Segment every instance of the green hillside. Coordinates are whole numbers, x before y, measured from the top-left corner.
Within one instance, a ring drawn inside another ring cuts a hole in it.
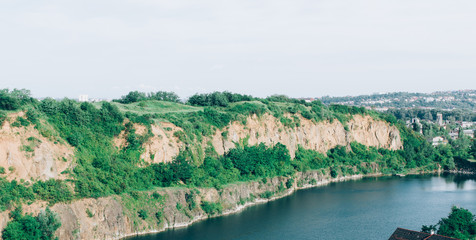
[[[318,101],[309,103],[280,96],[263,99],[232,93],[195,94],[184,104],[176,100],[170,101],[157,100],[159,94],[148,95],[135,92],[132,97],[124,97],[113,102],[83,103],[68,99],[60,100],[46,99],[39,101],[31,98],[28,91],[14,91],[2,90],[0,94],[0,123],[4,122],[8,112],[25,111],[27,116],[16,119],[18,126],[34,125],[42,135],[55,141],[65,141],[76,149],[74,165],[68,173],[72,180],[54,180],[25,182],[9,181],[0,176],[0,210],[12,209],[22,203],[44,200],[51,204],[89,197],[94,198],[117,194],[128,193],[162,187],[182,186],[189,187],[214,187],[218,189],[224,185],[239,181],[246,181],[277,176],[292,177],[295,173],[312,169],[328,173],[333,177],[377,172],[389,174],[413,171],[431,171],[441,167],[447,169],[455,169],[455,160],[467,157],[470,151],[449,145],[443,148],[434,148],[420,135],[406,128],[403,122],[397,122],[394,116],[382,114],[361,108],[338,105],[327,106]],[[245,142],[221,156],[211,146],[202,146],[204,137],[211,136],[218,128],[222,128],[234,121],[246,123],[248,116],[269,114],[277,118],[285,127],[294,128],[300,125],[299,116],[314,122],[325,121],[339,121],[345,126],[354,115],[368,115],[399,127],[405,149],[395,151],[366,146],[353,142],[350,147],[338,146],[324,154],[300,147],[292,160],[288,150],[283,144],[248,146]],[[173,134],[185,145],[172,163],[146,164],[139,158],[144,150],[142,146],[152,135],[151,124],[158,121],[169,121],[184,130]],[[112,140],[124,131],[126,144],[121,150],[115,147]],[[148,128],[148,133],[138,135],[133,126],[135,122]]]

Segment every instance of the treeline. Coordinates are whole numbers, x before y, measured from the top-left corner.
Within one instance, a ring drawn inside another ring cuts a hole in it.
[[[0,92],[0,110],[16,110],[20,108],[25,105],[38,102],[37,101],[37,100],[31,97],[31,94],[29,90],[23,89],[14,89],[10,91],[9,89],[1,89]]]
[[[138,102],[148,100],[169,101],[170,102],[180,102],[180,98],[176,93],[172,92],[162,91],[147,93],[136,91],[132,91],[127,94],[128,95],[123,96],[119,99],[112,100],[115,102],[126,104]]]
[[[227,92],[212,92],[214,93],[204,94],[196,94],[190,97],[187,101],[188,104],[196,106],[215,106],[226,107],[231,103],[245,101],[250,101],[255,99],[249,95],[245,95]]]
[[[405,121],[410,120],[413,118],[418,118],[422,120],[433,121],[433,122],[437,120],[437,113],[441,113],[444,121],[448,120],[453,123],[456,121],[476,121],[476,112],[470,111],[465,111],[461,109],[456,109],[451,111],[447,111],[436,109],[431,109],[414,108],[410,109],[391,109],[387,110],[387,113],[394,115],[397,119]]]

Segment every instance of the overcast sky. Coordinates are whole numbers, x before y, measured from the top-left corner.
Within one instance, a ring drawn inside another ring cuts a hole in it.
[[[197,92],[228,91],[250,94],[261,97],[279,93],[293,97],[338,96],[400,91],[425,92],[440,90],[476,89],[476,0],[250,0],[110,0],[59,0],[55,1],[29,0],[0,0],[0,88],[28,88],[37,97],[66,97],[75,98],[80,94],[87,94],[91,97],[116,98],[132,90],[149,91],[174,91],[182,97],[187,97]]]

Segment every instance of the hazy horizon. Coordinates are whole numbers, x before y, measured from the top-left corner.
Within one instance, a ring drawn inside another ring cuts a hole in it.
[[[31,90],[34,97],[76,98],[82,93],[94,98],[117,98],[134,90],[146,92],[161,91],[174,91],[183,99],[197,93],[227,91],[264,97],[275,94],[284,94],[291,97],[353,96],[384,92],[429,92],[476,88],[476,31],[471,31],[476,20],[476,2],[467,0],[446,1],[442,0],[395,1],[382,0],[333,1],[329,0],[263,1],[240,0],[221,2],[206,0],[198,2],[181,0],[175,1],[156,0],[82,1],[6,1],[0,2],[0,88],[23,88]]]

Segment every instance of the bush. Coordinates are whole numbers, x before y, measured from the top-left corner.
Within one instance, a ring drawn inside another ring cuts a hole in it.
[[[86,211],[87,216],[90,218],[94,217],[94,214],[89,210],[91,209],[87,208]]]
[[[158,192],[154,192],[152,195],[153,198],[155,199],[159,199],[161,196]]]
[[[11,212],[10,216],[12,219],[5,228],[2,232],[2,238],[5,240],[16,240],[20,239],[37,240],[51,240],[56,239],[54,235],[56,231],[61,225],[60,219],[57,214],[53,212],[47,207],[45,211],[41,211],[36,217],[29,215],[22,215],[22,209],[18,208]]]
[[[294,182],[294,178],[289,178],[286,182],[286,188],[288,188],[288,189],[292,187]]]
[[[33,192],[38,196],[38,198],[49,202],[50,206],[58,202],[70,202],[73,198],[73,194],[69,187],[62,181],[58,180],[51,179],[44,182],[42,181],[35,182],[32,187]]]
[[[261,194],[260,195],[261,198],[265,198],[267,199],[271,198],[274,194],[274,193],[270,191],[267,191]]]
[[[159,225],[162,221],[163,216],[163,212],[162,211],[158,211],[155,215],[156,219],[157,217],[158,223]]]
[[[187,193],[186,192],[185,197],[189,210],[191,210],[195,209],[196,205],[195,199],[194,192],[189,192],[191,193]]]
[[[7,118],[7,114],[3,111],[0,110],[0,129],[3,125],[3,124]]]
[[[142,219],[144,220],[148,218],[148,213],[144,210],[142,209],[138,211],[138,216]]]
[[[338,173],[333,167],[330,172],[330,174],[332,178],[336,178],[338,175]]]
[[[216,214],[220,214],[222,212],[223,208],[222,204],[218,202],[216,203],[204,201],[201,202],[201,207],[204,212],[208,215],[211,216]]]

